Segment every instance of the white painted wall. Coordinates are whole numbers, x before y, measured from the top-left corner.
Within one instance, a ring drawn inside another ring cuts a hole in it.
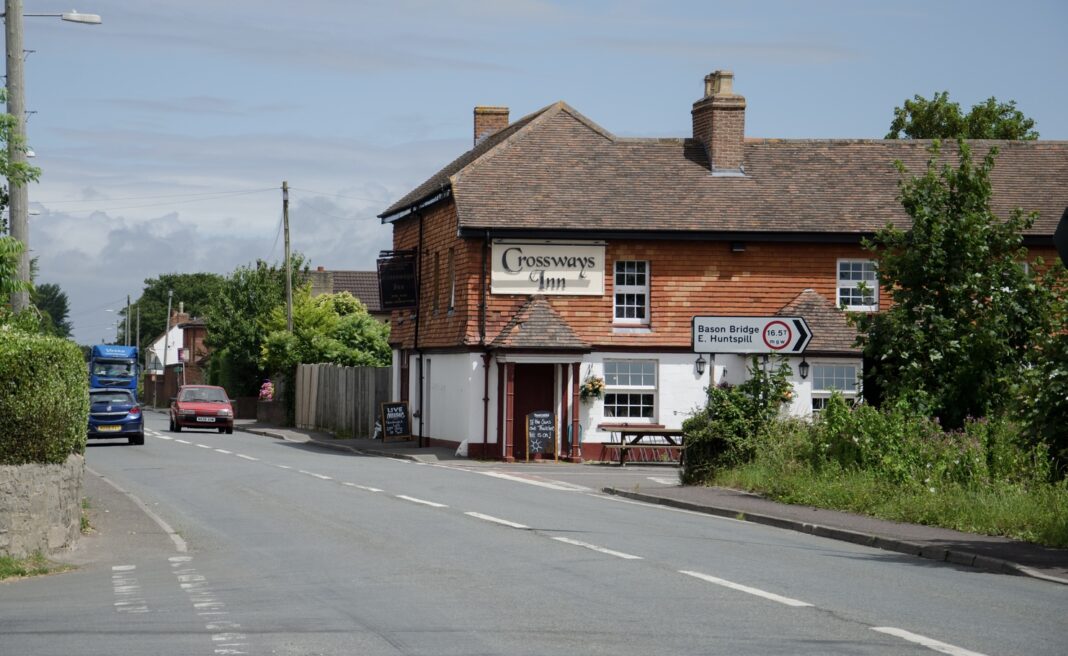
[[[440,354],[424,353],[424,375],[424,407],[420,409],[419,382],[419,358],[414,356],[410,358],[409,367],[410,385],[410,404],[413,414],[413,431],[418,434],[422,425],[422,436],[459,442],[476,439],[481,442],[482,394],[483,378],[480,355],[476,353]],[[416,410],[421,412],[419,417],[414,416]]]
[[[142,356],[142,365],[146,362],[145,357],[148,357],[149,366],[145,368],[148,373],[156,373],[161,374],[163,371],[162,364],[164,361],[163,354],[165,341],[165,337],[161,336],[147,348]],[[167,345],[167,353],[166,364],[170,365],[178,363],[178,349],[182,347],[183,331],[179,326],[172,326],[166,339],[169,343]],[[153,360],[153,356],[159,364],[159,368],[151,368],[151,364]]]

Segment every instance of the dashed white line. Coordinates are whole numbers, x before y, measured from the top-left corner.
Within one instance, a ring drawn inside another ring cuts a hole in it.
[[[175,439],[168,436],[153,434],[153,438],[154,437],[158,438],[156,439],[169,440]]]
[[[238,453],[239,454],[235,454],[237,457],[251,461],[259,461],[259,458],[257,458],[250,456]],[[288,469],[290,468],[288,467],[282,467]]]
[[[179,438],[175,438],[174,441],[184,444],[188,445],[193,444],[190,442]]]
[[[275,466],[281,469],[290,470],[293,468],[291,466],[283,465],[277,465],[277,464],[273,466]]]
[[[705,574],[699,572],[680,570],[680,573],[711,583],[764,598],[779,603],[794,607],[811,607],[813,604],[772,593],[748,586],[743,585]]]
[[[476,512],[465,512],[464,514],[475,518],[494,523],[518,529],[529,529],[529,527],[525,525],[507,520]]]
[[[568,544],[585,548],[601,553],[628,560],[637,560],[643,557],[613,550],[565,537],[553,537],[552,539]]]
[[[480,471],[476,473],[492,477],[536,486],[554,490],[574,492],[589,492],[591,488],[573,484],[558,481],[552,482],[537,480],[500,472],[486,471]]]
[[[120,565],[112,567],[113,575],[112,574],[113,587],[116,599],[114,606],[117,612],[138,614],[149,612],[147,604],[141,593],[141,587],[134,573],[136,569],[136,565]]]
[[[355,488],[366,491],[375,493],[379,493],[384,491],[383,489],[362,485],[357,484],[349,482],[342,482],[342,485]]]
[[[218,448],[214,449],[216,452],[229,455],[233,453],[232,452],[224,449],[219,449]]]
[[[425,505],[436,508],[447,508],[447,505],[429,501],[416,498],[405,495],[395,495],[397,498],[408,501],[414,503]]]
[[[197,443],[196,446],[200,448],[208,449],[212,449],[214,447],[212,447],[209,445],[208,445]]]
[[[892,627],[872,627],[873,631],[895,636],[903,639],[923,646],[938,652],[948,654],[952,656],[984,656],[983,654],[958,647],[898,628]]]
[[[223,602],[218,600],[206,582],[206,578],[193,568],[191,556],[178,556],[169,558],[174,572],[181,586],[186,592],[198,616],[214,618],[206,622],[205,629],[213,632],[211,638],[214,644],[214,653],[219,655],[226,654],[247,654],[249,647],[246,635],[237,631],[242,627],[234,622],[223,619],[213,619],[230,614]]]
[[[307,475],[324,480],[333,480],[331,477],[304,470],[298,470],[299,473]]]

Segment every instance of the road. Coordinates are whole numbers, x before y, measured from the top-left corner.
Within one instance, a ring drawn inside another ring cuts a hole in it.
[[[598,468],[459,464],[433,465],[331,452],[241,433],[167,432],[164,416],[150,413],[145,446],[94,443],[87,449],[87,493],[96,530],[72,556],[81,563],[74,572],[0,585],[0,655],[143,654],[194,656],[215,654],[344,655],[745,654],[1065,654],[1068,643],[1068,586],[962,568],[748,523],[641,504],[600,494],[583,477],[626,476],[632,485],[668,485],[673,470],[654,467],[610,471]]]

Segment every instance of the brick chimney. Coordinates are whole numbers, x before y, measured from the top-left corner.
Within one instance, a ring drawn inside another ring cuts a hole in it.
[[[733,93],[733,72],[724,70],[718,70],[705,77],[705,89],[703,98],[694,103],[692,111],[693,137],[704,145],[709,158],[712,173],[743,172],[743,156],[744,124],[746,102],[744,97]]]
[[[509,123],[509,109],[505,107],[483,106],[476,106],[474,109],[474,145],[477,146],[481,141],[495,133],[507,127]]]

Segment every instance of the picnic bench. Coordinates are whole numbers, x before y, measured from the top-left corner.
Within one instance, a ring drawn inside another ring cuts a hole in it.
[[[638,425],[623,425],[603,424],[598,427],[613,434],[613,440],[604,444],[605,448],[615,448],[619,450],[619,466],[625,466],[628,452],[633,451],[659,450],[668,452],[677,451],[678,455],[678,463],[681,464],[684,455],[683,442],[683,433],[681,429],[666,428],[662,426]],[[613,441],[616,434],[620,437],[618,441]]]

